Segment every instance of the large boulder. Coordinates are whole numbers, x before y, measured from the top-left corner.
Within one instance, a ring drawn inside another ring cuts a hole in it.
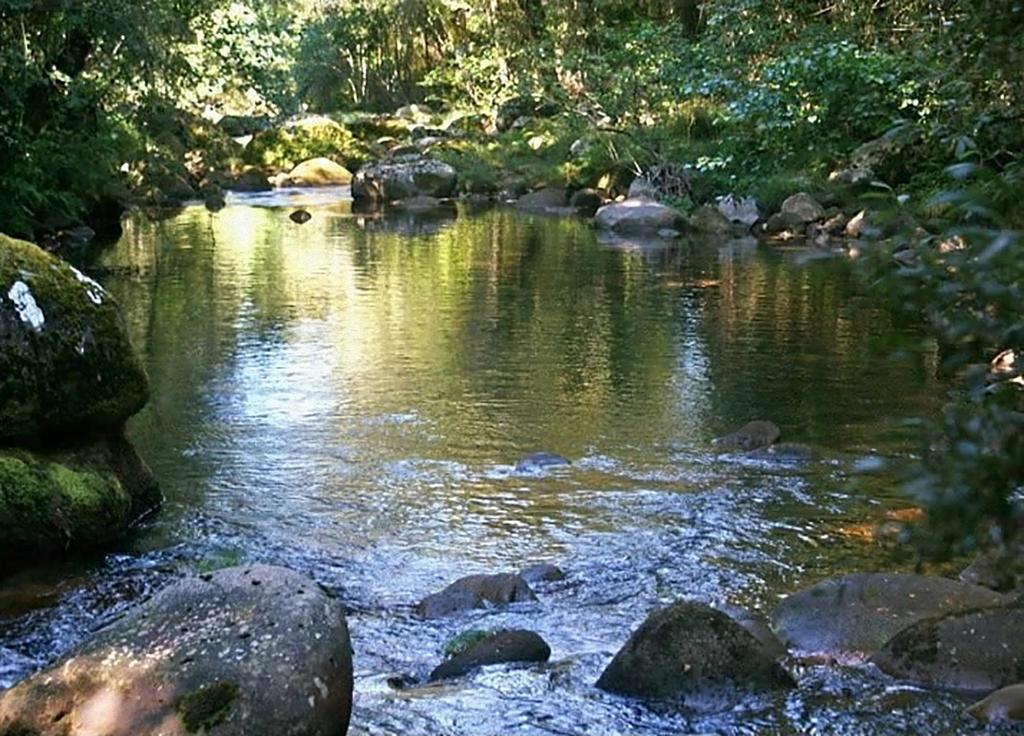
[[[472,575],[464,577],[451,584],[442,591],[428,596],[418,605],[417,612],[421,617],[431,619],[445,617],[476,608],[483,608],[489,605],[504,605],[509,603],[536,600],[536,596],[524,579],[518,574],[503,573],[490,575]]]
[[[458,177],[456,171],[448,164],[438,160],[413,154],[399,156],[361,168],[352,180],[352,196],[355,201],[376,204],[398,201],[418,197],[449,198],[455,191]]]
[[[98,283],[32,244],[0,235],[0,445],[22,440],[36,441],[100,430],[117,429],[146,403],[148,396],[148,379],[141,363],[132,348],[121,315],[114,300]]]
[[[857,573],[827,580],[786,597],[773,612],[772,627],[790,649],[811,653],[870,653],[879,649],[898,632],[920,620],[956,611],[1005,605],[1006,598],[986,588],[944,578],[908,574]]]
[[[661,230],[684,230],[686,222],[685,218],[675,209],[647,199],[627,199],[621,202],[611,203],[600,208],[595,215],[594,222],[597,227],[619,233],[656,233]]]
[[[517,208],[526,211],[538,212],[557,211],[564,211],[568,202],[568,195],[565,189],[554,187],[546,187],[523,195],[516,203]]]
[[[347,730],[351,705],[353,678],[351,646],[342,607],[309,579],[291,570],[264,566],[231,568],[174,583],[47,669],[0,695],[0,734],[138,736],[142,734],[180,735],[213,732],[220,736],[270,734],[301,736],[343,736]]]
[[[792,679],[777,663],[775,658],[754,636],[724,613],[697,602],[680,602],[649,614],[647,619],[633,634],[601,675],[596,686],[610,692],[641,698],[674,701],[686,706],[704,710],[728,707],[740,700],[745,693],[771,690],[793,686]]]
[[[352,180],[353,176],[345,167],[327,158],[319,157],[304,161],[292,169],[287,175],[280,179],[279,185],[287,187],[310,187],[343,186],[348,185]]]
[[[781,207],[780,214],[784,217],[803,224],[807,224],[822,219],[826,214],[823,206],[809,194],[801,192],[791,196],[784,201]]]
[[[149,470],[129,442],[117,434],[73,447],[47,450],[0,449],[0,568],[73,549],[100,547],[112,543],[136,520],[158,506],[162,500],[158,486]]]
[[[508,630],[483,635],[436,667],[429,676],[430,681],[459,677],[487,665],[516,662],[545,662],[550,658],[551,652],[549,645],[536,633],[525,630]]]
[[[1019,603],[1014,606],[959,612],[919,621],[896,634],[883,648],[872,657],[872,662],[883,671],[895,677],[928,686],[961,690],[988,691],[1018,683],[1024,674],[1024,605]]]

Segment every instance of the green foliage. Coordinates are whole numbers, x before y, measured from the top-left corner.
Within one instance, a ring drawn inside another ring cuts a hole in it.
[[[1020,228],[1022,220],[1017,204],[1024,193],[1024,168],[1017,162],[999,174],[966,162],[951,169],[960,185],[937,196],[932,205],[942,205],[951,221],[942,238],[926,238],[913,245],[917,264],[897,271],[882,282],[886,293],[910,314],[924,315],[941,349],[943,370],[961,380],[960,388],[938,422],[926,423],[922,462],[908,488],[928,510],[928,523],[918,542],[926,553],[943,556],[988,547],[1008,547],[1024,527],[1021,493],[1024,476],[1024,388],[1019,377],[1024,364],[1024,242]],[[1017,356],[1015,365],[990,368],[990,362],[1007,349]]]
[[[326,118],[309,120],[259,133],[245,149],[244,158],[245,163],[269,169],[289,170],[302,161],[316,157],[330,158],[349,168],[356,168],[370,158],[370,151],[354,137],[347,127]]]

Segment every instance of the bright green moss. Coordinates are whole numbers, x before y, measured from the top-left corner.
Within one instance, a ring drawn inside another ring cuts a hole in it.
[[[131,518],[131,498],[113,474],[87,468],[77,469],[37,457],[25,451],[0,450],[0,548],[5,554],[26,555],[36,552],[49,553],[69,547],[91,547],[107,543],[124,530]]]

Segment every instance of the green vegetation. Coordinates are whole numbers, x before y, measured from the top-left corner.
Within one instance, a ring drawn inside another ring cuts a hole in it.
[[[449,659],[458,655],[499,632],[495,630],[490,630],[468,629],[450,638],[445,644],[443,650],[444,656]]]
[[[229,713],[232,705],[239,697],[239,688],[236,683],[228,681],[217,681],[181,698],[177,705],[177,710],[187,733],[209,732],[224,721]]]
[[[351,169],[410,139],[458,168],[463,193],[483,193],[555,185],[623,192],[637,172],[658,167],[681,184],[672,201],[685,210],[725,194],[754,195],[767,213],[799,189],[851,211],[862,205],[896,214],[876,255],[914,250],[913,262],[896,270],[885,257],[879,292],[914,318],[925,318],[943,347],[943,368],[963,375],[963,386],[939,426],[932,427],[915,489],[932,510],[933,547],[958,550],[1006,542],[1021,524],[1012,504],[1022,480],[1021,403],[1012,365],[999,381],[972,363],[986,364],[1004,349],[1023,354],[1020,246],[1024,99],[1024,5],[1006,0],[892,0],[888,2],[781,0],[604,0],[600,3],[457,0],[355,0],[331,2],[258,3],[253,0],[60,1],[46,5],[7,0],[0,5],[0,231],[37,236],[132,198],[158,203],[180,199],[250,167],[262,175],[288,169],[304,158],[326,155]],[[871,169],[865,186],[830,181],[830,174],[851,165]],[[313,112],[323,117],[301,124],[293,118]],[[951,167],[960,180],[952,190],[945,172]]]

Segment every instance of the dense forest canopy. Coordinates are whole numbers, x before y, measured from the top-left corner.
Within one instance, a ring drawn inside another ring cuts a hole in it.
[[[945,347],[946,369],[961,372],[1007,348],[1023,354],[1020,240],[1024,139],[1024,3],[1013,0],[568,0],[307,0],[294,2],[243,0],[0,0],[0,231],[29,236],[176,186],[199,189],[214,171],[289,165],[302,155],[330,155],[351,167],[368,159],[372,148],[364,139],[388,131],[377,115],[415,102],[470,133],[441,154],[457,165],[466,191],[493,190],[506,168],[531,185],[617,186],[648,166],[667,165],[700,175],[675,205],[690,208],[724,193],[755,194],[766,212],[795,190],[828,187],[827,177],[866,142],[882,140],[888,147],[874,166],[886,188],[865,193],[893,209],[907,202],[923,227],[897,236],[920,251],[916,267],[885,278],[882,285],[898,306],[926,317]],[[946,526],[939,547],[969,547],[1005,539],[1019,522],[1011,508],[1024,476],[1019,392],[996,390],[984,371],[970,374],[967,389],[929,439],[917,488]],[[279,151],[272,140],[240,150],[228,122],[249,132],[314,112],[334,120],[328,142]],[[543,118],[524,133],[506,132],[520,116]],[[963,246],[951,252],[934,248],[951,237]]]

